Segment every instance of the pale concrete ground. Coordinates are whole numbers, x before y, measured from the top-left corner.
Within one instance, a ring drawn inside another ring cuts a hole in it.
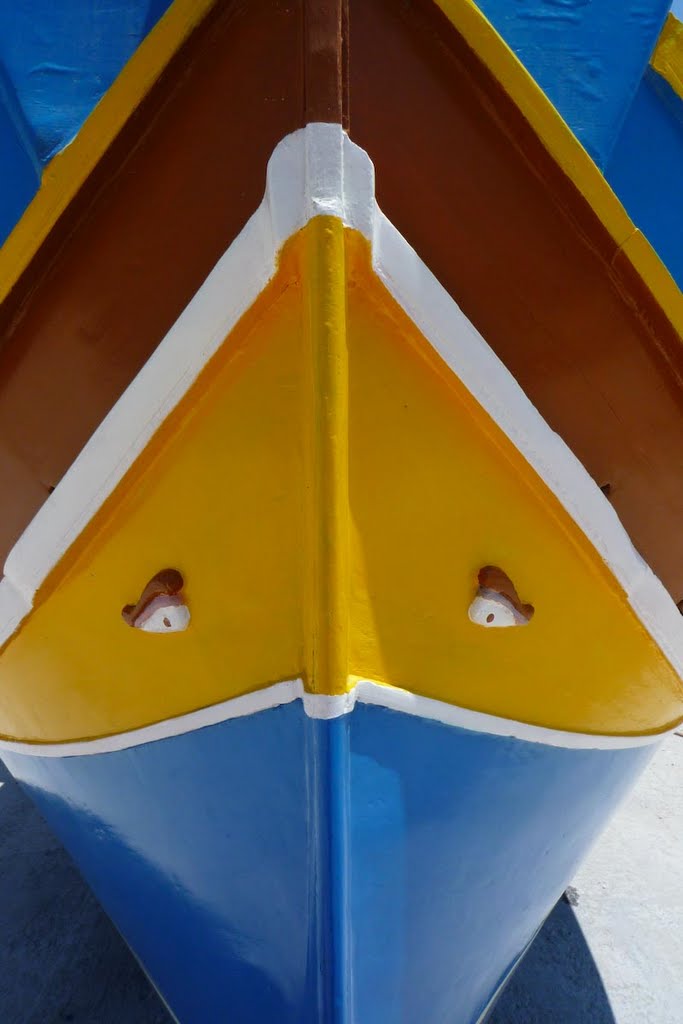
[[[668,740],[573,882],[569,901],[557,906],[495,1010],[488,1024],[683,1024],[683,737]],[[170,1024],[170,1019],[133,959],[67,857],[25,797],[0,764],[0,1024]]]
[[[500,1001],[488,1024],[683,1024],[683,736],[673,736],[662,746],[634,790],[617,813],[568,890],[569,902],[559,902]]]

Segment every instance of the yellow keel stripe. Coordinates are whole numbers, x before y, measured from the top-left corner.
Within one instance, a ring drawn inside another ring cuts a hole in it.
[[[309,419],[311,426],[311,501],[308,513],[308,530],[311,544],[309,573],[310,587],[307,611],[309,618],[306,676],[312,691],[330,694],[344,691],[348,673],[348,557],[349,536],[348,515],[348,364],[346,310],[345,244],[343,224],[338,219],[318,217],[309,224],[304,274],[307,338],[303,373],[309,380]]]

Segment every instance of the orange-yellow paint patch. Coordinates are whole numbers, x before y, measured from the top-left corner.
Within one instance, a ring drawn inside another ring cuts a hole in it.
[[[669,14],[661,33],[651,59],[651,65],[670,85],[677,95],[683,99],[683,23],[676,18],[673,14]]]
[[[674,671],[633,613],[621,589],[594,549],[534,472],[432,349],[372,272],[367,242],[332,219],[319,218],[287,243],[276,276],[38,595],[37,607],[0,656],[0,732],[17,740],[60,741],[116,733],[216,703],[282,679],[303,675],[309,688],[324,693],[342,692],[361,676],[498,716],[569,730],[633,734],[664,729],[683,716],[683,695]],[[119,614],[156,572],[168,566],[181,570],[192,618],[188,631],[166,636],[145,634],[126,626]],[[536,612],[528,626],[490,631],[469,621],[468,612],[483,565],[499,565]]]
[[[675,673],[636,618],[623,593],[589,542],[518,452],[435,353],[371,271],[365,242],[348,236],[348,298],[351,552],[350,665],[354,675],[384,681],[436,699],[531,723],[586,732],[640,732],[665,727],[683,715],[683,694]],[[531,624],[520,628],[488,630],[469,622],[467,612],[476,590],[478,569],[491,564],[500,566],[512,578],[522,600],[536,607]]]
[[[302,609],[303,485],[302,420],[302,296],[300,271],[292,253],[283,257],[277,276],[242,321],[78,543],[46,582],[33,613],[0,657],[0,733],[27,739],[54,740],[112,734],[192,710],[300,673],[303,654]],[[192,618],[188,631],[168,636],[146,634],[123,623],[121,607],[136,600],[150,577],[166,566],[181,570]]]

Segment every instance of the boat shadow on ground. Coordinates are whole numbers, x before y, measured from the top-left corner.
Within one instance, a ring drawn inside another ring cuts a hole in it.
[[[54,837],[27,796],[0,761],[0,1022],[9,1024],[171,1024],[171,1020],[140,968],[93,896],[58,840]]]
[[[617,1024],[609,999],[586,939],[571,905],[563,898],[552,911],[528,952],[487,1019],[487,1024],[599,1024]]]
[[[0,761],[0,1020],[5,1024],[169,1024],[171,1020],[140,968],[81,878],[76,867]],[[616,1024],[604,986],[572,908],[562,900],[555,908],[489,1018],[490,1024]]]

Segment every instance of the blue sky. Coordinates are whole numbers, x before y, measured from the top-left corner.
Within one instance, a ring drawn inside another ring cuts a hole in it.
[[[672,12],[680,18],[683,19],[683,0],[673,0]]]

